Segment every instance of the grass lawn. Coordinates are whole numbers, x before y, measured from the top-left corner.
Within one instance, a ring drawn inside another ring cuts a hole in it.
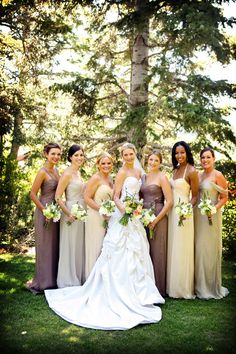
[[[230,290],[230,294],[222,300],[179,300],[167,299],[166,304],[162,306],[163,318],[159,324],[142,325],[127,331],[106,331],[87,329],[70,324],[63,320],[50,310],[43,295],[34,296],[24,288],[24,283],[31,278],[34,272],[34,257],[25,255],[13,254],[2,254],[0,258],[0,279],[1,333],[0,347],[1,353],[31,353],[44,354],[51,353],[64,354],[77,353],[81,354],[100,353],[108,353],[115,354],[120,353],[131,354],[140,353],[144,354],[159,353],[236,353],[235,330],[235,308],[236,296],[235,273],[236,263],[230,262],[225,262],[223,268],[223,284]]]

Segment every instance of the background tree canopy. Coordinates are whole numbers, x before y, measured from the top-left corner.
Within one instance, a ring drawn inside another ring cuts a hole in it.
[[[146,146],[160,146],[165,156],[165,164],[169,165],[170,149],[177,136],[188,137],[195,153],[208,144],[231,161],[235,150],[236,137],[227,119],[231,109],[218,104],[222,97],[233,97],[236,86],[224,80],[212,81],[199,59],[199,53],[205,52],[213,61],[228,65],[235,56],[235,39],[226,34],[226,28],[234,26],[236,19],[224,17],[222,8],[231,1],[210,0],[166,1],[144,0],[74,1],[6,0],[0,2],[0,113],[0,176],[1,180],[0,211],[1,224],[5,234],[10,222],[16,230],[16,225],[27,228],[32,218],[32,207],[28,201],[28,192],[32,177],[41,157],[42,146],[52,140],[61,144],[65,150],[74,142],[82,143],[90,160],[103,148],[117,155],[117,148],[125,141],[132,141],[141,153]],[[17,164],[16,159],[20,146],[33,151],[29,163],[22,169]],[[91,173],[87,164],[85,173]],[[22,217],[22,226],[18,223]]]

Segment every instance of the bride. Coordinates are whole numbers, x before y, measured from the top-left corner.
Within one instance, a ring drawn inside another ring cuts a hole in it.
[[[84,285],[53,290],[46,290],[45,295],[51,309],[68,322],[85,327],[106,330],[125,330],[141,324],[157,322],[161,320],[162,314],[160,307],[153,305],[158,303],[162,304],[165,302],[155,285],[153,266],[149,254],[149,246],[144,228],[138,219],[130,220],[127,226],[122,226],[119,221],[125,211],[123,201],[127,193],[138,198],[141,184],[140,176],[141,171],[134,167],[136,152],[134,145],[127,143],[121,147],[121,152],[124,163],[117,175],[115,183],[114,200],[116,204],[116,210],[110,219],[107,233],[104,239],[102,251],[93,269]]]

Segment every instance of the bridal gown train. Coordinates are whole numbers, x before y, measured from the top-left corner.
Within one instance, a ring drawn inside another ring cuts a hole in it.
[[[149,254],[149,246],[144,228],[139,220],[135,220],[129,221],[128,225],[124,226],[119,223],[121,214],[117,208],[109,222],[108,230],[104,239],[102,251],[86,283],[82,286],[70,287],[54,290],[46,290],[45,295],[51,309],[61,317],[67,321],[83,327],[106,330],[124,330],[132,328],[139,324],[160,322],[162,315],[160,307],[153,305],[158,303],[162,304],[165,302],[155,285],[153,268]],[[134,177],[126,177],[123,187],[121,197],[122,201],[127,193],[138,196],[141,182]]]

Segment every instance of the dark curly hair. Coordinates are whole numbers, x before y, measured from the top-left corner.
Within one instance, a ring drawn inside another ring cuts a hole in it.
[[[175,156],[176,152],[176,148],[179,146],[180,146],[184,147],[187,157],[187,161],[190,165],[194,166],[194,161],[193,156],[191,150],[189,146],[186,142],[182,141],[181,141],[174,143],[172,150],[172,159],[173,169],[176,169],[178,165],[178,161],[177,161]]]

